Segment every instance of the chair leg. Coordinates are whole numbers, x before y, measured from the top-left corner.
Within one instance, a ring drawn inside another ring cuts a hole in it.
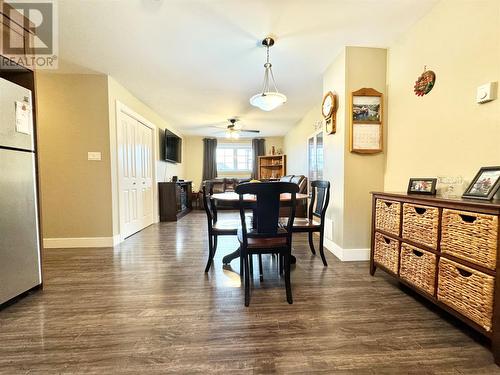
[[[311,251],[313,255],[316,255],[316,252],[314,247],[313,238],[313,232],[308,232],[308,236],[309,242],[310,251]]]
[[[324,254],[324,249],[323,242],[324,236],[324,232],[323,228],[320,232],[320,242],[319,247],[320,253],[324,266],[326,267],[328,266],[325,255]]]
[[[215,256],[215,253],[217,248],[217,244],[218,236],[214,236],[213,252]]]
[[[244,267],[244,279],[245,299],[245,306],[249,307],[250,297],[250,285],[249,260],[249,256],[245,255],[243,259]]]
[[[207,263],[205,268],[205,272],[206,274],[209,270],[213,261],[213,259],[215,251],[213,247],[212,238],[214,236],[210,235],[209,236],[209,253]]]
[[[244,268],[243,255],[241,253],[241,247],[240,250],[240,258],[239,256],[240,262],[240,280],[243,281],[244,273]]]
[[[258,254],[259,268],[260,281],[262,282],[263,280],[263,273],[262,258],[262,254]]]
[[[279,270],[279,274],[282,275],[283,273],[284,258],[282,254],[280,252],[278,255]]]
[[[249,266],[250,274],[253,280],[253,254],[248,254],[249,260]]]
[[[285,284],[287,301],[289,304],[293,304],[292,291],[291,291],[290,270],[290,259],[291,255],[289,249],[285,254]]]

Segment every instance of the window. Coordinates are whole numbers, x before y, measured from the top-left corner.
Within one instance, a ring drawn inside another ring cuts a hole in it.
[[[220,172],[249,172],[252,170],[253,160],[253,154],[251,144],[243,143],[223,143],[217,145],[216,156],[217,170]]]

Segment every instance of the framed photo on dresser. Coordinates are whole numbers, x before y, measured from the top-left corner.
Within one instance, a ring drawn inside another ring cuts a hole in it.
[[[500,166],[493,167],[484,167],[480,169],[469,186],[464,193],[462,197],[467,198],[487,200],[491,200],[496,194],[500,187]]]

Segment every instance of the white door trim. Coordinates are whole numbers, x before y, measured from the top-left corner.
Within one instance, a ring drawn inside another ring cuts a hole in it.
[[[118,205],[119,233],[120,241],[122,241],[126,238],[122,232],[122,219],[121,214],[122,201],[123,199],[121,195],[120,177],[119,148],[120,147],[119,140],[120,124],[122,117],[122,113],[123,113],[133,118],[149,128],[152,129],[153,137],[153,147],[154,151],[151,155],[152,182],[153,194],[152,205],[153,219],[153,223],[158,221],[158,192],[156,170],[156,161],[159,157],[158,138],[158,130],[157,126],[118,100],[116,100],[115,110],[116,108],[116,132],[115,136],[116,142],[116,161],[118,177],[117,180],[117,189],[115,192],[118,196]]]

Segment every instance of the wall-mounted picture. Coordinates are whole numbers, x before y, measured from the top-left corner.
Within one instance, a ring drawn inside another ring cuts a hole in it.
[[[467,189],[463,195],[464,198],[470,198],[487,200],[491,200],[495,195],[500,187],[500,165],[495,167],[484,167],[480,169]]]
[[[381,123],[381,96],[353,96],[352,110],[353,122],[368,122]]]
[[[436,195],[436,190],[437,178],[411,178],[409,181],[408,190],[408,194],[419,194]]]

